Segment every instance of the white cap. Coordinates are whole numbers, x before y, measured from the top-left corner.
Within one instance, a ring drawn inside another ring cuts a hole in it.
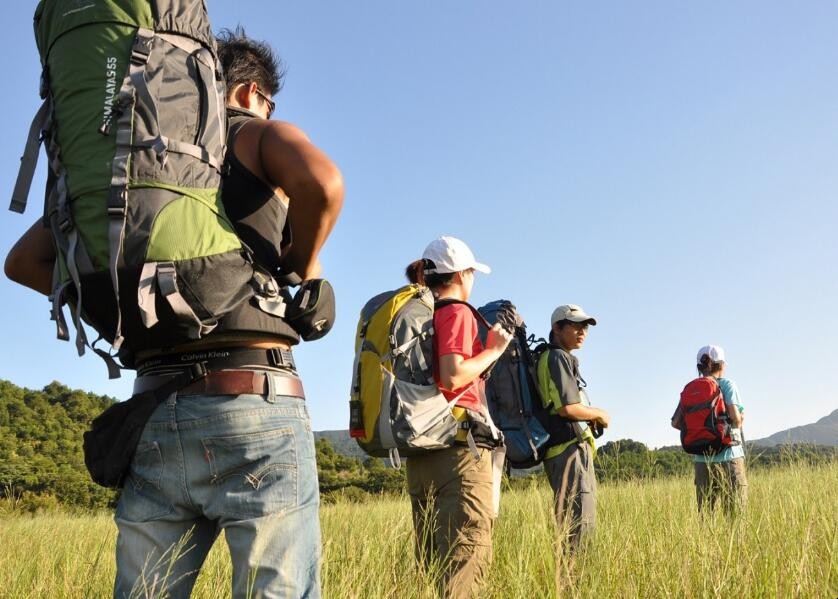
[[[422,258],[433,262],[434,267],[425,269],[426,274],[442,274],[460,272],[468,269],[472,269],[487,274],[492,271],[487,265],[477,262],[473,253],[464,242],[456,238],[448,236],[443,236],[429,243],[423,253]]]
[[[569,304],[567,305],[561,305],[554,310],[551,317],[551,326],[557,322],[564,320],[567,320],[573,322],[587,322],[592,325],[596,325],[596,321],[595,318],[589,315],[578,305]]]
[[[725,355],[722,347],[715,345],[706,345],[699,350],[696,359],[699,364],[705,354],[708,356],[712,362],[716,363],[721,362],[725,362]]]

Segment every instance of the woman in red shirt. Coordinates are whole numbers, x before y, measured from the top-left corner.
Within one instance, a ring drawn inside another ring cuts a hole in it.
[[[441,563],[439,590],[442,597],[476,597],[491,561],[491,533],[493,521],[492,452],[498,441],[488,425],[482,374],[501,356],[513,336],[497,324],[489,330],[484,348],[478,334],[478,323],[472,307],[466,304],[472,291],[475,271],[490,273],[489,267],[476,261],[474,255],[465,243],[453,237],[443,236],[428,244],[421,259],[410,264],[405,271],[410,282],[425,285],[433,292],[437,306],[434,313],[434,375],[441,391],[449,400],[459,396],[453,411],[457,420],[468,421],[476,447],[469,447],[465,428],[454,446],[407,459],[407,477],[417,541],[417,558],[422,564]]]

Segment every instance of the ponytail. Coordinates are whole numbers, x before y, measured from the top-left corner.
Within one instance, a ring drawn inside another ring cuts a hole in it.
[[[424,271],[426,267],[425,265],[426,259],[419,259],[409,264],[405,269],[405,275],[409,282],[414,284],[425,285],[425,275]]]
[[[405,275],[409,282],[425,286],[433,290],[450,285],[453,281],[456,273],[426,273],[427,270],[435,268],[434,261],[427,259],[419,259],[409,264],[405,269]]]
[[[703,376],[710,376],[721,369],[722,362],[714,362],[708,354],[703,354],[697,366],[698,372]]]

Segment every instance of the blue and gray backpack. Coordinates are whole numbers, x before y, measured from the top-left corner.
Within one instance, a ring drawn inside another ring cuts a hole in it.
[[[533,335],[528,338],[525,323],[513,304],[507,300],[496,300],[477,309],[491,326],[499,321],[506,329],[515,332],[512,340],[504,353],[494,366],[486,383],[486,394],[489,411],[496,426],[502,431],[506,446],[506,458],[510,467],[524,469],[538,465],[543,460],[550,438],[546,424],[550,416],[541,399],[536,376],[537,351],[530,348],[537,343]],[[486,329],[481,326],[481,336],[485,342]]]

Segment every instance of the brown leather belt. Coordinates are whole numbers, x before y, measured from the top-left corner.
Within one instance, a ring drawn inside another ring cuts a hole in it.
[[[305,397],[302,383],[299,378],[249,370],[222,370],[210,372],[204,377],[179,390],[177,395],[232,395],[249,394],[266,395],[269,388],[268,377],[273,376],[273,389],[275,394],[303,398]],[[134,385],[134,394],[150,390],[160,385],[165,376],[145,376],[136,378]]]

